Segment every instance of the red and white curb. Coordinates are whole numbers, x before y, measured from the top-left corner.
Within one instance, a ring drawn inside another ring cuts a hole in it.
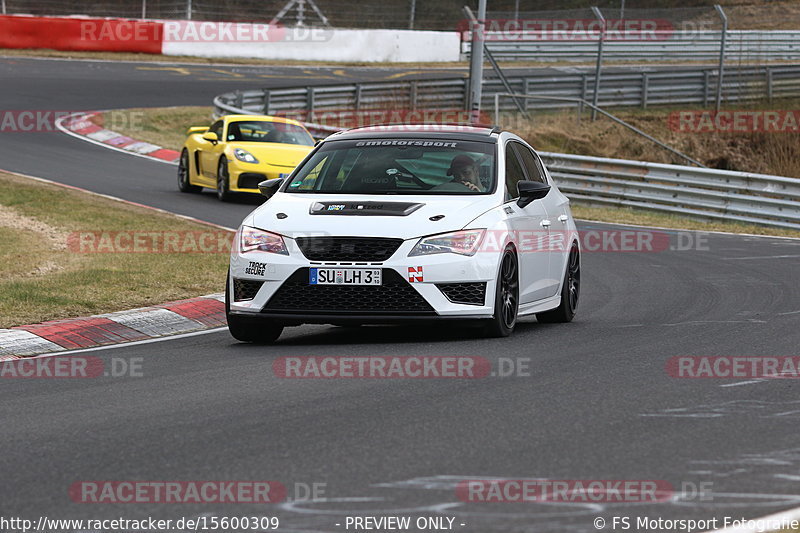
[[[150,143],[134,139],[116,132],[103,128],[91,120],[103,112],[79,112],[60,118],[56,123],[56,127],[63,132],[86,141],[125,153],[131,154],[166,163],[176,164],[180,156],[180,152]]]
[[[40,324],[19,326],[8,329],[0,329],[0,361],[53,352],[87,348],[156,338],[187,333],[219,327],[225,327],[226,323],[223,294],[214,294],[201,297],[154,306],[81,318],[50,321]]]

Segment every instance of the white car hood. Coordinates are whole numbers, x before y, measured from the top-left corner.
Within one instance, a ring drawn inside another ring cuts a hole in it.
[[[366,195],[304,194],[278,193],[244,219],[244,224],[280,234],[292,238],[309,235],[388,237],[408,239],[433,234],[464,229],[471,221],[500,203],[495,195],[468,196],[464,195]],[[445,216],[437,220],[429,220],[440,215]]]

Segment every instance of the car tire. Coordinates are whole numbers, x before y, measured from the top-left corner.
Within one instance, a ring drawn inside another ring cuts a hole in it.
[[[580,254],[577,243],[574,243],[570,251],[561,291],[561,302],[559,306],[552,310],[536,314],[537,320],[542,323],[564,323],[572,321],[576,313],[580,292]]]
[[[183,148],[179,161],[177,178],[178,180],[178,187],[181,192],[188,193],[198,193],[202,188],[198,186],[191,185],[190,180],[190,164],[188,151]]]
[[[505,251],[502,258],[496,286],[494,308],[494,318],[487,322],[485,328],[486,337],[507,337],[513,332],[517,319],[519,307],[519,269],[517,256],[513,249],[509,247]]]
[[[250,320],[246,317],[237,316],[230,313],[230,274],[226,279],[225,304],[226,319],[230,334],[238,341],[259,344],[270,344],[275,342],[281,334],[283,330],[283,326],[265,323],[263,320]]]
[[[224,156],[219,159],[217,174],[217,186],[216,191],[217,197],[220,201],[225,202],[230,201],[232,197],[232,193],[230,191],[230,186],[228,170],[228,161]]]

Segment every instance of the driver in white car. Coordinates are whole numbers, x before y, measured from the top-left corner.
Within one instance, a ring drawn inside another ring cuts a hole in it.
[[[447,176],[453,176],[453,182],[457,183],[477,192],[485,192],[484,187],[479,178],[479,172],[477,163],[471,157],[462,154],[453,158],[451,162],[450,167],[447,171]]]

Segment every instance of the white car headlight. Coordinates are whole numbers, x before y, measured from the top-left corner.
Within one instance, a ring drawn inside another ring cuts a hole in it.
[[[242,226],[240,230],[239,245],[239,249],[241,253],[246,253],[252,251],[260,251],[285,255],[289,255],[282,236],[252,227]]]
[[[258,159],[246,150],[239,148],[235,148],[233,152],[235,157],[239,160],[243,162],[250,163],[255,163],[255,164],[259,163]]]
[[[477,229],[473,230],[464,230],[422,238],[414,247],[409,254],[409,256],[414,256],[444,253],[452,253],[469,256],[474,255],[477,251],[485,231],[484,229]]]

